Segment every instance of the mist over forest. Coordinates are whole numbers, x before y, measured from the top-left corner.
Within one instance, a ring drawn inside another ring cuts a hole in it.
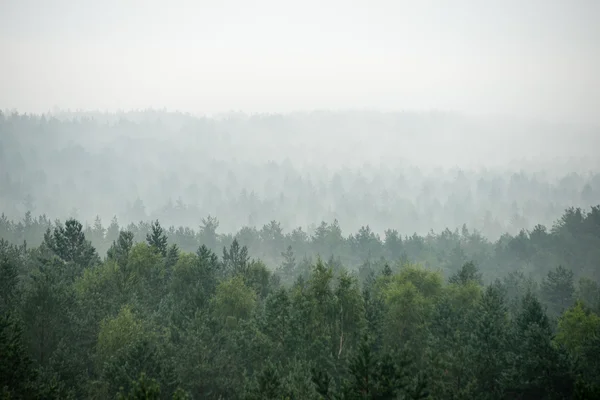
[[[600,393],[600,1],[351,0],[256,1],[152,0],[1,0],[0,5],[0,400],[27,400],[599,400]]]
[[[116,113],[84,112],[60,112],[38,115],[4,111],[0,117],[0,168],[2,212],[9,218],[21,218],[26,211],[63,220],[72,216],[90,225],[98,217],[107,224],[116,216],[121,224],[159,219],[163,225],[197,228],[208,215],[219,219],[219,233],[236,233],[244,226],[260,228],[275,219],[287,233],[300,226],[310,234],[322,222],[332,223],[336,218],[345,234],[367,225],[380,236],[390,227],[408,235],[460,228],[463,224],[494,240],[506,232],[514,234],[540,223],[549,226],[569,207],[587,208],[600,203],[600,158],[596,157],[600,142],[600,127],[586,125],[534,123],[519,119],[466,116],[454,113],[379,112],[365,111],[258,114],[234,113],[210,117],[197,117],[183,113],[147,110]]]
[[[600,347],[600,159],[596,156],[600,134],[594,125],[556,124],[435,112],[322,111],[281,114],[231,114],[201,117],[175,112],[149,110],[114,113],[58,111],[40,115],[6,111],[0,114],[0,391],[4,398],[95,399],[385,399],[596,399],[600,394],[598,351]]]

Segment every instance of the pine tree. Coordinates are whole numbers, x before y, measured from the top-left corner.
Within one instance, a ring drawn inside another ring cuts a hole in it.
[[[283,276],[286,281],[291,281],[293,278],[296,265],[296,261],[293,250],[291,245],[288,245],[286,251],[281,253],[281,255],[284,259],[281,269]]]
[[[521,310],[515,322],[514,331],[512,341],[515,345],[515,353],[510,368],[505,375],[505,393],[509,396],[519,396],[523,398],[541,399],[546,398],[569,398],[572,392],[574,383],[570,375],[571,366],[564,352],[554,346],[552,331],[549,320],[539,301],[533,294],[529,293],[523,299]]]
[[[161,226],[158,220],[157,220],[152,223],[151,228],[151,232],[147,234],[146,239],[148,245],[155,248],[163,257],[167,256],[168,239],[163,228]]]
[[[572,271],[560,266],[559,266],[554,270],[549,272],[545,280],[543,281],[541,289],[543,298],[549,306],[549,311],[552,316],[558,316],[573,304],[575,291],[574,282],[574,275]]]
[[[33,381],[35,380],[35,372],[32,366],[32,362],[23,341],[23,331],[20,325],[14,317],[8,313],[2,313],[0,316],[0,396],[7,399],[12,398],[34,398],[32,388]]]
[[[0,239],[0,312],[13,308],[15,299],[17,299],[19,294],[18,290],[19,276],[18,265],[19,259],[18,254],[18,250],[3,239]]]
[[[364,335],[361,341],[350,360],[348,366],[346,376],[338,390],[333,387],[331,377],[325,372],[319,369],[312,369],[312,379],[317,393],[326,399],[363,400],[391,400],[399,398],[413,398],[418,399],[425,398],[427,393],[425,380],[418,378],[415,385],[411,385],[408,376],[407,371],[410,364],[406,358],[395,356],[389,353],[382,355],[373,351],[370,339]],[[399,364],[396,360],[400,360]]]
[[[508,339],[508,326],[507,312],[503,297],[503,293],[498,283],[487,287],[479,303],[478,310],[475,316],[473,335],[471,345],[473,362],[472,367],[477,382],[478,398],[496,399],[501,397],[502,389],[498,378],[508,366],[508,355],[510,351]]]
[[[45,234],[44,239],[46,246],[65,262],[72,262],[83,268],[94,265],[100,261],[95,249],[85,237],[81,223],[73,219],[70,219],[65,222],[64,228],[62,225],[58,225],[51,234],[49,229]]]
[[[107,258],[115,261],[122,267],[126,265],[129,253],[133,246],[134,234],[130,231],[120,231],[117,241],[113,241],[113,243],[107,252]]]
[[[282,383],[276,368],[269,360],[263,369],[257,377],[252,387],[245,396],[247,400],[278,400],[283,398],[282,393]]]
[[[462,268],[449,278],[449,283],[464,285],[471,281],[474,281],[482,285],[482,278],[481,274],[478,269],[473,262],[467,262],[461,267]]]
[[[225,269],[226,273],[233,274],[233,275],[240,274],[245,277],[247,273],[249,265],[249,259],[248,250],[246,246],[241,247],[236,239],[234,239],[228,252],[226,248],[223,249],[223,262]]]
[[[167,270],[170,270],[177,262],[179,258],[179,249],[177,245],[176,244],[172,244],[168,249],[167,255],[166,257],[165,264],[167,268]]]

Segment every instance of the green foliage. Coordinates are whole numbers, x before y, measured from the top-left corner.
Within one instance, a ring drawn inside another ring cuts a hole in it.
[[[103,360],[111,357],[124,347],[143,337],[144,333],[143,324],[134,315],[130,306],[124,306],[116,317],[109,319],[104,319],[101,323],[98,335],[97,351]]]
[[[513,334],[513,343],[515,343],[515,353],[512,359],[512,367],[507,372],[506,393],[513,396],[518,394],[527,398],[567,398],[569,393],[573,390],[573,382],[570,373],[571,368],[568,359],[561,349],[554,346],[552,342],[553,337],[549,320],[540,303],[534,295],[528,293],[523,300],[521,311],[517,318]]]
[[[449,283],[464,285],[472,281],[477,283],[482,284],[482,276],[478,269],[473,262],[468,262],[463,265],[456,273],[449,278]]]
[[[462,233],[447,231],[438,236],[400,238],[388,231],[384,246],[368,226],[345,240],[337,223],[317,227],[313,244],[329,261],[308,254],[298,263],[278,223],[267,224],[256,234],[271,243],[268,251],[287,248],[273,264],[249,256],[250,250],[231,235],[216,235],[217,220],[204,220],[203,236],[213,247],[195,245],[190,232],[169,229],[169,236],[183,241],[167,245],[167,235],[157,222],[120,231],[116,220],[106,231],[98,220],[86,233],[107,244],[110,231],[112,243],[103,262],[94,258],[79,224],[72,221],[48,231],[43,246],[31,249],[0,240],[0,387],[2,398],[19,398],[230,399],[529,399],[595,398],[600,386],[600,320],[598,316],[598,282],[580,277],[575,291],[575,273],[561,266],[549,272],[538,289],[531,270],[505,268],[507,275],[484,287],[482,280],[487,274],[472,263],[457,262],[468,247],[495,257],[511,248],[528,263],[535,263],[535,248],[550,252],[556,236],[565,235],[586,218],[571,215],[552,233],[537,227],[534,232],[500,240],[494,252],[486,252],[486,242],[464,228]],[[395,263],[369,256],[384,249],[404,259]],[[350,251],[364,252],[360,270],[346,263]],[[442,270],[461,263],[461,268],[444,284]],[[402,255],[419,253],[429,266],[410,262]],[[309,249],[306,237],[296,230],[294,238],[302,249]],[[213,252],[219,243],[226,243],[221,259]],[[462,243],[459,252],[453,239]],[[284,265],[273,271],[269,265]],[[436,251],[427,250],[435,241]]]
[[[554,316],[559,315],[573,304],[575,291],[574,284],[574,276],[573,272],[559,265],[555,270],[550,271],[542,284],[541,292],[543,297],[549,306],[549,312]]]
[[[58,224],[51,235],[49,229],[45,236],[44,241],[46,246],[65,262],[72,262],[82,268],[91,266],[100,261],[95,249],[90,241],[86,240],[81,223],[73,219],[68,219],[63,226]]]
[[[473,375],[476,382],[477,398],[483,398],[496,399],[502,396],[503,388],[498,378],[508,367],[511,350],[509,333],[510,326],[504,301],[504,294],[499,284],[487,286],[480,300],[474,316],[473,333],[470,345],[470,358],[476,367],[473,371]]]
[[[36,259],[33,269],[23,290],[20,309],[24,325],[26,340],[31,350],[32,358],[44,367],[48,363],[53,352],[58,346],[61,339],[71,328],[70,314],[74,305],[74,292],[70,273],[68,269],[70,265],[65,264],[61,259],[53,257],[49,259],[43,258]]]
[[[583,302],[590,308],[600,315],[600,285],[596,282],[588,278],[583,277],[579,281],[576,297]]]
[[[212,304],[215,316],[222,318],[232,317],[236,319],[246,319],[250,317],[255,309],[257,297],[256,292],[251,288],[245,285],[243,278],[240,276],[235,276],[219,283],[216,289]]]
[[[245,276],[248,271],[249,261],[248,250],[246,246],[240,246],[237,240],[238,239],[234,239],[228,251],[225,247],[223,250],[223,261],[225,272],[234,275],[240,275]]]
[[[126,265],[129,254],[133,246],[134,242],[134,236],[133,232],[129,231],[120,231],[119,235],[117,240],[113,242],[111,246],[107,252],[107,256],[109,260],[113,260],[122,267]]]
[[[282,400],[287,398],[283,393],[282,383],[278,373],[274,365],[269,362],[267,362],[263,370],[258,374],[254,383],[246,393],[245,398],[248,400]]]
[[[137,381],[133,382],[132,386],[130,390],[127,394],[124,394],[123,391],[119,392],[117,396],[117,400],[159,400],[161,391],[160,386],[156,380],[152,379],[148,379],[144,373],[142,373]]]
[[[151,225],[151,232],[146,235],[146,241],[149,246],[157,250],[163,257],[167,257],[167,252],[168,240],[166,235],[158,220],[155,220]]]
[[[21,325],[13,316],[4,312],[0,316],[0,395],[4,398],[33,398],[34,390],[34,383],[36,376],[29,354],[23,340],[23,334]]]
[[[579,354],[587,341],[591,340],[595,335],[600,334],[600,317],[584,308],[583,302],[578,301],[575,305],[563,313],[558,322],[558,332],[556,336],[556,341],[574,354]]]
[[[21,258],[18,249],[3,239],[0,239],[0,312],[6,312],[15,302],[19,295],[18,291],[19,277],[19,264],[22,264]]]
[[[288,245],[286,251],[281,253],[281,255],[283,258],[283,262],[280,268],[280,273],[283,279],[286,283],[290,283],[295,273],[296,265],[296,259],[291,245]]]

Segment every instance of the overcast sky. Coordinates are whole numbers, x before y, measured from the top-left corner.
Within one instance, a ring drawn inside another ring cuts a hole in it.
[[[56,106],[66,109],[127,109],[148,107],[174,109],[202,114],[238,110],[249,112],[285,112],[293,110],[362,108],[386,110],[417,110],[440,109],[480,114],[509,114],[564,121],[600,123],[600,0],[409,1],[395,0],[304,0],[300,1],[270,0],[161,1],[107,0],[0,0],[0,108],[16,108],[20,111],[45,112]]]

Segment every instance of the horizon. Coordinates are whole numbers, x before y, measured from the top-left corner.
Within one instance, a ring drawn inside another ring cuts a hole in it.
[[[19,2],[8,1],[0,3],[0,50],[5,56],[4,73],[0,75],[0,109],[13,108],[38,114],[53,109],[127,109],[166,108],[196,114],[219,114],[237,110],[249,113],[280,113],[312,109],[445,110],[478,115],[506,115],[568,123],[600,124],[597,107],[600,102],[600,47],[596,45],[600,30],[592,15],[600,15],[600,3],[584,0],[566,4],[510,1],[498,6],[461,0],[450,7],[442,1],[419,3],[380,1],[377,7],[370,7],[364,2],[310,2],[292,6],[264,0],[248,5],[235,1],[220,5],[180,0],[143,2],[129,1],[108,2],[55,0],[47,1],[24,0]]]

